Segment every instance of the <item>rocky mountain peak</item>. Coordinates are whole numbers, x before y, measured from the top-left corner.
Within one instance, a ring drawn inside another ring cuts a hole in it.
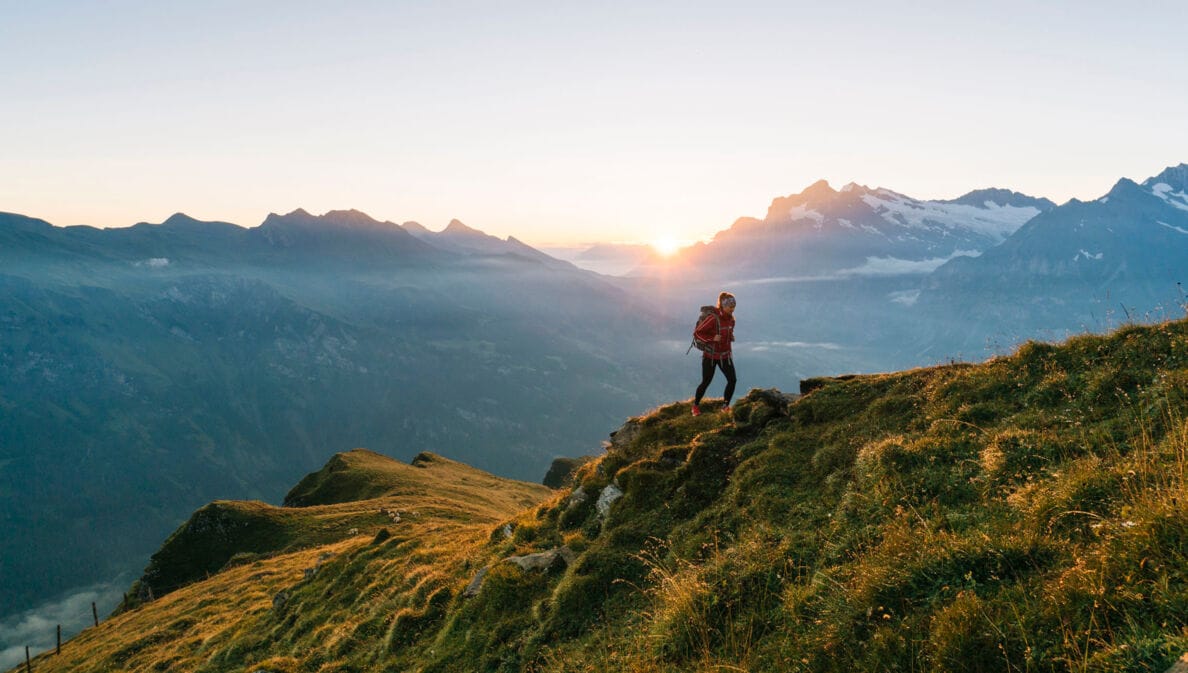
[[[1122,196],[1126,194],[1140,190],[1140,186],[1132,180],[1128,178],[1120,178],[1115,184],[1108,193],[1107,196],[1115,198]],[[1158,184],[1158,181],[1151,184]]]
[[[162,224],[172,226],[185,226],[199,223],[200,221],[185,214],[180,212],[177,212],[165,220]]]
[[[466,225],[458,219],[452,219],[443,232],[444,233],[458,235],[483,235],[483,232]]]
[[[364,212],[355,209],[341,210],[331,210],[320,216],[313,215],[303,209],[299,208],[285,215],[269,214],[262,226],[269,228],[279,227],[290,228],[295,227],[305,229],[397,229],[396,225],[376,220]]]
[[[1011,190],[999,188],[986,188],[971,191],[956,199],[940,202],[972,206],[981,208],[991,204],[1001,207],[1034,207],[1041,211],[1051,210],[1057,204],[1046,198],[1039,198]]]
[[[811,185],[800,194],[807,201],[827,200],[837,195],[838,192],[831,187],[827,180],[821,179]]]
[[[401,226],[408,232],[418,236],[432,234],[430,230],[423,225],[415,221],[408,221],[401,224]]]
[[[326,213],[319,219],[326,222],[339,225],[372,227],[383,224],[365,213],[355,209],[350,209],[346,210],[333,210]]]
[[[1142,183],[1144,187],[1153,188],[1157,185],[1162,184],[1166,184],[1172,187],[1172,191],[1184,192],[1188,192],[1188,164],[1182,162],[1181,164],[1167,168],[1157,176],[1150,178]]]

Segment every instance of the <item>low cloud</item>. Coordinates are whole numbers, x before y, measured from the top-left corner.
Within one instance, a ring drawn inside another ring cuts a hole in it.
[[[930,273],[952,259],[959,256],[975,257],[981,254],[977,251],[958,250],[949,256],[917,260],[908,260],[891,257],[868,257],[862,266],[839,271],[837,275],[841,277],[860,276],[885,276],[922,275]]]
[[[138,267],[162,268],[168,266],[171,261],[167,258],[151,258],[135,262],[134,265]]]
[[[25,646],[29,647],[31,656],[54,648],[56,643],[56,627],[62,625],[64,640],[72,637],[93,624],[91,603],[96,602],[101,619],[115,609],[122,598],[121,584],[109,583],[82,588],[62,598],[47,602],[21,613],[16,614],[0,621],[0,670],[6,670],[24,662]]]
[[[732,280],[728,284],[732,286],[762,285],[767,284],[833,281],[861,277],[885,277],[911,275],[924,275],[930,273],[952,259],[958,257],[976,257],[980,255],[980,251],[958,250],[948,256],[917,260],[910,260],[893,257],[868,257],[861,266],[844,269],[825,274],[796,276],[778,276]]]
[[[811,349],[834,350],[841,350],[843,347],[839,344],[828,342],[774,341],[765,341],[748,344],[749,350],[761,352],[768,351],[775,349]]]
[[[913,306],[918,299],[921,292],[920,288],[909,290],[897,291],[889,293],[890,302],[901,304],[907,306]]]
[[[824,281],[835,280],[845,277],[835,274],[833,275],[795,276],[784,276],[734,280],[728,281],[725,285],[735,287],[740,286],[785,283],[808,282],[817,282]]]

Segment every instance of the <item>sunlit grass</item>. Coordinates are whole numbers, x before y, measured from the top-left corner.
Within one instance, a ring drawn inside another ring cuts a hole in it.
[[[373,454],[352,454],[290,494],[328,503],[276,514],[292,523],[276,541],[281,547],[113,618],[68,643],[61,658],[39,657],[34,670],[136,670],[251,671],[267,662],[272,670],[309,672],[390,670],[672,673],[678,671],[1163,671],[1188,648],[1188,323],[1177,322],[1073,339],[1060,346],[1033,343],[991,362],[831,380],[798,401],[753,391],[722,415],[711,401],[696,418],[685,401],[631,419],[602,457],[579,468],[572,488],[557,492],[495,479],[449,461],[427,459],[421,467],[389,464]],[[500,559],[563,546],[577,554],[572,565],[526,573]],[[462,589],[484,565],[491,568],[478,598],[462,598]],[[596,503],[612,486],[624,494],[602,514]],[[244,506],[254,516],[269,517],[267,505]],[[393,523],[385,511],[418,512]],[[273,598],[288,589],[289,602],[275,609]],[[329,553],[314,577],[304,575]]]

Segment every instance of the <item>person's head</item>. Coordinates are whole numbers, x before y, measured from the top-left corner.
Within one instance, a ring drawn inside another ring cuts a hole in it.
[[[736,305],[736,300],[733,294],[726,292],[721,292],[718,299],[718,306],[719,310],[729,315],[733,313]]]

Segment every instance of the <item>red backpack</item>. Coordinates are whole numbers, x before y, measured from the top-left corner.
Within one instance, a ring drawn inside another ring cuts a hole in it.
[[[715,343],[711,341],[703,341],[697,338],[696,333],[697,328],[706,320],[706,318],[712,315],[718,323],[718,329],[719,333],[721,329],[720,322],[720,318],[716,307],[711,305],[703,305],[700,309],[700,314],[694,326],[694,335],[690,346],[687,350],[687,355],[694,347],[703,352],[711,353],[715,352]]]

